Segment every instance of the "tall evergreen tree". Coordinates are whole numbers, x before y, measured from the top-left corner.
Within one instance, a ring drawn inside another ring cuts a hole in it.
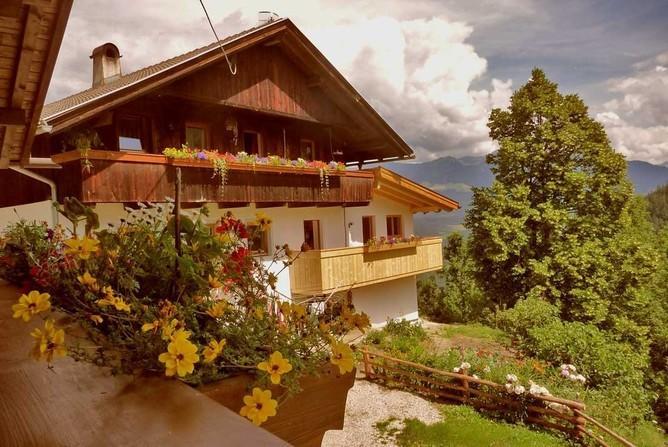
[[[499,304],[511,306],[519,299],[531,296],[540,297],[560,306],[564,319],[586,321],[605,326],[629,326],[623,316],[628,306],[639,305],[643,298],[639,285],[653,272],[655,259],[645,250],[647,245],[629,232],[638,213],[634,212],[632,187],[626,176],[626,162],[623,156],[613,150],[602,125],[589,116],[587,107],[577,95],[562,95],[540,69],[534,69],[530,81],[513,94],[508,110],[493,109],[488,124],[491,138],[499,143],[499,150],[486,157],[496,178],[491,187],[474,189],[473,204],[466,217],[466,225],[471,233],[471,248],[477,264],[477,279],[488,296]],[[634,333],[643,329],[636,327],[624,327],[623,332]]]

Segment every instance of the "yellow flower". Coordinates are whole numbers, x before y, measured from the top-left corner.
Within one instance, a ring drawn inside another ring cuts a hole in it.
[[[276,415],[277,401],[271,398],[272,394],[270,390],[262,390],[256,386],[252,391],[252,394],[244,396],[243,401],[245,405],[240,409],[240,415],[246,417],[258,426],[267,420],[268,418]]]
[[[99,315],[92,315],[88,318],[97,324],[99,324],[103,322],[103,318]]]
[[[348,344],[342,342],[338,342],[334,341],[331,346],[332,353],[330,359],[331,363],[339,367],[340,374],[343,374],[352,371],[354,366],[354,360],[352,351]]]
[[[91,290],[96,291],[100,288],[99,287],[97,283],[97,279],[91,275],[87,270],[83,275],[81,275],[77,276],[77,280],[83,285]]]
[[[170,377],[176,374],[181,378],[193,372],[195,363],[199,362],[199,356],[196,354],[197,350],[197,346],[190,342],[187,338],[180,337],[169,343],[167,351],[159,355],[159,361],[165,364],[165,375]]]
[[[204,348],[203,352],[204,359],[204,363],[210,363],[214,361],[222,351],[227,341],[223,339],[218,342],[214,340],[210,341],[208,345]]]
[[[113,306],[116,310],[121,311],[130,312],[131,308],[129,304],[124,301],[121,297],[115,296],[110,296],[108,295],[103,298],[96,301],[96,303],[101,307]]]
[[[24,294],[20,296],[18,303],[12,306],[13,318],[22,318],[24,322],[28,322],[33,316],[43,311],[48,311],[51,306],[49,293],[40,293],[39,291],[33,290],[26,295]]]
[[[65,356],[67,352],[64,343],[64,333],[63,329],[55,329],[53,320],[47,320],[43,329],[36,328],[31,332],[31,336],[36,339],[32,352],[32,356],[37,360],[46,360],[49,364],[55,358]]]
[[[99,248],[99,241],[85,236],[82,240],[74,238],[65,241],[64,244],[68,247],[65,251],[65,254],[77,255],[80,259],[85,260],[89,259],[91,254],[98,252]]]
[[[265,371],[270,374],[270,379],[273,384],[279,384],[281,380],[282,375],[291,371],[293,366],[284,358],[280,352],[276,351],[270,356],[268,361],[263,361],[256,366],[260,370]]]
[[[176,319],[172,319],[170,323],[163,326],[162,332],[161,336],[163,340],[174,341],[179,338],[188,339],[192,332],[185,330],[183,323]]]
[[[224,285],[216,278],[211,275],[208,275],[208,279],[209,287],[213,289],[220,288]]]
[[[225,312],[227,308],[227,302],[223,300],[220,300],[215,302],[206,312],[207,314],[213,318],[218,318],[222,317]]]
[[[255,222],[261,231],[264,231],[270,228],[272,221],[267,215],[261,212],[257,212],[255,216]]]
[[[160,327],[160,323],[157,319],[152,322],[143,324],[141,329],[143,333],[144,332],[152,331],[154,332]]]

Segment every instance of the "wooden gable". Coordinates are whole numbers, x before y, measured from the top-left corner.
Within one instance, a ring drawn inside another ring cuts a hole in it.
[[[273,46],[257,46],[236,55],[237,75],[232,75],[225,61],[205,69],[177,82],[168,88],[165,93],[176,97],[248,110],[261,112],[328,125],[341,126],[353,126],[351,120],[322,91],[318,86],[311,84],[312,80],[279,50]]]

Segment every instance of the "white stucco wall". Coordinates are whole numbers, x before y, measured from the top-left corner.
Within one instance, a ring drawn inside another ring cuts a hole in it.
[[[362,220],[362,216],[375,216],[375,232],[377,238],[387,235],[386,216],[391,215],[401,215],[404,235],[405,238],[414,233],[413,216],[408,207],[404,205],[390,200],[383,197],[375,196],[369,206],[346,208],[346,220],[348,223],[348,234],[349,246],[359,246],[364,245],[363,237]]]
[[[0,208],[0,230],[3,230],[7,226],[23,219],[27,221],[45,221],[51,226],[53,226],[54,214],[52,208],[51,201],[47,200],[28,204],[9,207]]]
[[[365,312],[369,317],[373,327],[377,328],[385,325],[388,319],[405,319],[411,321],[418,320],[416,277],[414,276],[354,289],[353,288],[352,295],[353,303],[357,311]]]

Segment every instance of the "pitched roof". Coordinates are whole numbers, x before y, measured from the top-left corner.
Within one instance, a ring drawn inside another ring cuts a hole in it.
[[[213,50],[220,51],[220,46],[218,42],[214,42],[210,44],[143,68],[122,76],[120,78],[108,83],[82,91],[45,105],[42,112],[42,119],[48,121],[66,111],[77,107],[83,104],[111,93],[115,92],[133,84],[148,78],[167,69],[171,68]],[[239,33],[225,37],[221,42],[223,44],[230,42],[236,39],[247,35],[268,25],[286,19],[279,19],[264,25],[247,29]]]

